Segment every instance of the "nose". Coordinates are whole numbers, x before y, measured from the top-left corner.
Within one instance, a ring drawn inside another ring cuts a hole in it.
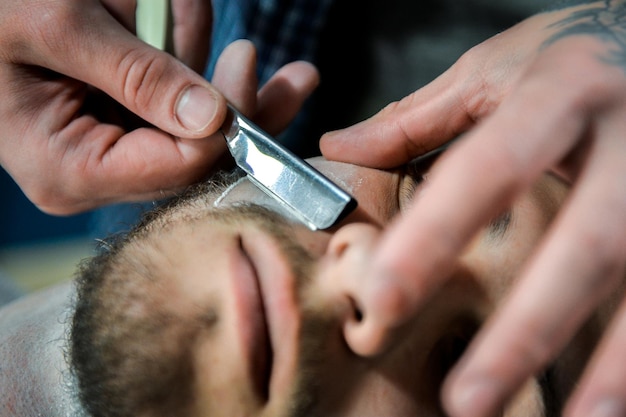
[[[377,278],[371,278],[367,270],[382,229],[370,223],[351,223],[338,229],[330,240],[327,248],[324,274],[326,289],[342,298],[348,307],[344,309],[341,318],[344,337],[347,344],[354,353],[363,356],[373,356],[381,353],[398,339],[404,323],[413,311],[410,304],[410,299],[401,287]]]

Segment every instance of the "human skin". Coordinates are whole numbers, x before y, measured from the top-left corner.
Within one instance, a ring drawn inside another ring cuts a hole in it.
[[[445,390],[446,410],[453,417],[485,417],[493,414],[527,378],[553,359],[599,306],[623,284],[626,265],[626,163],[626,123],[626,43],[623,33],[626,11],[625,1],[563,1],[559,10],[539,14],[473,48],[436,80],[400,101],[391,104],[369,120],[322,137],[321,150],[328,159],[379,167],[394,167],[463,133],[431,176],[430,186],[412,208],[391,226],[363,263],[355,263],[351,272],[370,288],[359,301],[366,317],[349,337],[362,354],[379,354],[393,340],[395,327],[422,308],[432,294],[450,278],[452,262],[487,220],[522,193],[543,173],[551,170],[571,182],[573,191],[536,255],[520,270],[515,292],[486,327],[450,377]],[[567,417],[590,416],[595,410],[622,415],[626,412],[626,368],[621,356],[626,342],[626,314],[621,313],[597,351],[597,356],[564,413]],[[368,320],[367,310],[379,311],[378,320]]]
[[[220,162],[225,150],[223,139],[217,132],[225,118],[228,92],[221,88],[218,74],[210,83],[201,76],[209,52],[212,23],[211,0],[172,0],[174,56],[147,45],[135,36],[135,0],[101,0],[24,1],[2,0],[0,4],[0,144],[0,162],[32,202],[44,212],[60,215],[76,213],[118,201],[142,201],[166,197],[191,184],[207,177]],[[299,65],[282,71],[282,98],[268,90],[260,97],[271,105],[281,104],[286,111],[275,120],[275,125],[264,126],[271,134],[280,131],[318,81],[314,70]],[[256,77],[240,78],[239,90],[255,93],[258,88]],[[241,107],[252,117],[267,110],[248,99]],[[233,79],[250,68],[238,62],[230,62]]]
[[[360,208],[334,230],[313,232],[303,226],[271,221],[269,213],[237,216],[237,205],[254,202],[275,210],[278,206],[247,181],[240,182],[213,206],[218,195],[200,197],[172,212],[158,228],[150,227],[151,233],[126,245],[122,253],[125,259],[144,260],[150,272],[142,282],[141,291],[122,303],[131,302],[133,312],[157,310],[169,317],[180,317],[182,322],[199,315],[212,318],[194,341],[190,353],[194,367],[192,416],[249,415],[288,416],[290,409],[307,410],[299,415],[350,416],[408,415],[419,416],[440,415],[438,387],[455,358],[448,342],[466,342],[507,293],[522,263],[532,252],[566,194],[567,187],[558,179],[547,175],[529,192],[515,202],[507,228],[490,227],[475,237],[455,267],[454,276],[425,309],[402,324],[401,337],[386,351],[375,358],[359,355],[346,335],[359,319],[359,292],[364,288],[344,270],[354,262],[362,261],[391,219],[410,202],[414,186],[414,177],[315,159],[309,161],[356,197]],[[557,365],[559,395],[568,393],[588,353],[584,341],[593,343],[597,323],[574,345],[565,361]],[[508,416],[542,416],[544,403],[536,381],[530,381],[518,399],[507,407]],[[114,315],[116,300],[104,290],[104,303],[113,309],[102,310],[105,328],[115,324],[117,335],[124,317]],[[155,342],[171,344],[173,339],[163,336]],[[110,281],[109,290],[116,291],[115,281]],[[98,375],[94,380],[99,384],[104,380]],[[171,334],[161,327],[160,335]],[[109,345],[114,339],[98,341]]]
[[[32,202],[45,212],[55,214],[75,213],[118,200],[148,198],[163,189],[170,190],[200,177],[201,167],[212,164],[220,154],[214,140],[200,140],[216,132],[225,116],[226,102],[223,95],[200,75],[208,54],[208,43],[212,23],[211,2],[206,0],[172,1],[175,32],[175,57],[151,47],[135,37],[135,0],[70,0],[47,2],[32,0],[17,2],[7,0],[0,2],[0,81],[2,97],[0,104],[0,163],[11,175]],[[198,108],[205,108],[206,114],[198,114]]]
[[[285,415],[289,398],[279,393],[289,392],[302,373],[309,372],[319,378],[318,407],[309,415],[376,416],[382,415],[415,416],[439,415],[438,402],[438,366],[445,368],[450,357],[436,357],[437,343],[446,338],[451,327],[462,334],[473,331],[464,327],[464,320],[482,320],[510,284],[509,279],[530,250],[550,219],[550,212],[560,198],[540,204],[532,198],[519,202],[516,208],[513,234],[502,240],[487,233],[478,238],[464,256],[451,283],[430,306],[428,310],[402,327],[403,336],[388,353],[374,359],[359,356],[354,350],[345,349],[342,332],[347,332],[356,319],[350,300],[359,300],[359,280],[351,281],[344,268],[352,262],[359,262],[398,210],[397,175],[314,160],[313,164],[351,192],[359,202],[359,212],[354,214],[331,235],[321,232],[313,233],[302,227],[296,230],[296,239],[311,255],[316,265],[311,283],[300,296],[312,310],[307,311],[297,302],[295,276],[291,273],[279,246],[260,230],[254,230],[254,223],[221,230],[210,222],[199,222],[179,235],[170,247],[160,237],[160,246],[168,253],[164,265],[175,259],[186,267],[179,273],[194,283],[177,283],[166,292],[192,289],[193,293],[182,294],[177,298],[186,304],[196,304],[207,295],[197,295],[208,266],[219,277],[232,277],[225,280],[236,289],[219,288],[219,294],[232,294],[232,306],[248,306],[226,315],[225,329],[239,329],[240,334],[214,333],[198,351],[201,380],[199,384],[203,400],[198,415],[248,414],[258,410],[259,415]],[[220,269],[218,259],[231,258],[222,253],[236,250],[232,240],[239,235],[257,278],[259,291],[262,296],[274,357],[267,404],[258,404],[244,368],[238,370],[236,364],[246,364],[247,338],[253,338],[246,331],[254,332],[246,322],[258,314],[237,296],[246,298],[245,292],[237,293],[237,261],[230,261]],[[321,315],[331,322],[322,330],[307,337],[317,339],[314,346],[323,351],[323,359],[318,359],[315,370],[295,370],[304,359],[298,355],[307,338],[298,339],[298,330],[313,316]],[[521,416],[541,415],[543,405],[536,386],[531,385],[508,413]],[[231,191],[220,207],[242,201],[256,201],[263,196],[254,188],[244,184]],[[232,351],[240,339],[241,353],[228,360],[217,360]],[[206,248],[205,241],[225,243]],[[242,387],[238,390],[226,388],[232,386]]]
[[[0,396],[0,416],[19,416],[44,415],[49,417],[64,416],[75,411],[79,415],[82,408],[75,397],[74,382],[67,367],[67,335],[73,309],[73,288],[70,282],[23,298],[1,308],[0,313]],[[311,65],[303,62],[295,62],[282,67],[260,91],[250,88],[257,85],[255,70],[256,58],[254,49],[248,41],[238,41],[228,46],[221,55],[216,65],[213,82],[231,103],[269,132],[281,131],[297,111],[301,102],[317,84],[317,72]],[[222,138],[219,143],[224,146]]]
[[[458,336],[462,343],[474,333],[473,321],[482,322],[507,292],[517,269],[532,249],[565,195],[563,183],[547,176],[537,188],[515,204],[507,231],[490,230],[476,237],[460,261],[455,277],[422,315],[415,316],[404,328],[405,336],[391,352],[374,359],[361,357],[345,344],[343,333],[354,320],[354,306],[349,300],[356,297],[359,283],[349,282],[343,271],[353,258],[360,258],[401,206],[409,205],[415,178],[401,178],[398,172],[387,172],[312,159],[311,163],[356,196],[360,207],[338,229],[314,233],[302,226],[290,227],[298,245],[307,250],[315,264],[309,285],[302,286],[307,306],[295,302],[297,278],[294,274],[281,244],[256,221],[246,220],[229,224],[210,223],[207,217],[197,214],[213,209],[211,197],[204,206],[196,206],[194,221],[181,223],[158,234],[159,250],[154,256],[167,271],[174,267],[177,273],[160,288],[145,288],[164,301],[160,304],[184,313],[198,306],[212,305],[221,322],[193,351],[198,370],[198,416],[242,411],[262,415],[284,413],[292,383],[297,377],[297,359],[303,340],[299,340],[298,329],[313,316],[324,317],[324,331],[312,333],[324,355],[315,374],[323,379],[320,415],[438,415],[438,387],[453,359],[446,343]],[[2,404],[4,415],[64,415],[69,409],[79,409],[65,360],[68,317],[72,314],[74,295],[71,285],[67,284],[16,302],[1,310],[2,360],[9,372],[0,373],[2,398],[16,399]],[[591,344],[607,319],[600,313],[595,327],[584,333],[555,367],[554,374],[563,376],[555,382],[566,394],[589,353],[585,347]],[[507,416],[540,416],[545,405],[536,382],[530,382],[514,403],[509,406]],[[255,201],[271,209],[277,206],[250,183],[242,182],[222,199],[217,208],[231,207],[243,201]],[[266,340],[271,344],[274,356],[270,381],[250,373],[265,366],[258,349]],[[265,316],[270,332],[264,336],[259,318]],[[263,297],[263,314],[257,297]]]

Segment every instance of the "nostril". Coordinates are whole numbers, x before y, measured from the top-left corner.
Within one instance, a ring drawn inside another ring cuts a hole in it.
[[[363,318],[363,312],[361,308],[358,305],[355,299],[351,297],[349,298],[351,306],[351,309],[353,313],[353,319],[357,322],[362,322]]]
[[[448,326],[447,330],[434,345],[429,356],[428,365],[430,372],[430,377],[436,387],[440,387],[448,373],[449,373],[467,349],[471,341],[479,329],[479,325],[476,320],[468,318],[464,318]]]

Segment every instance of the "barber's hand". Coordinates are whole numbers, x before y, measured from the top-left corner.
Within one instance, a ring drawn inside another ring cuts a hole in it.
[[[425,188],[417,194],[413,206],[391,225],[378,245],[369,265],[354,265],[355,278],[370,294],[354,302],[363,310],[363,319],[353,325],[347,341],[362,354],[376,354],[383,350],[396,331],[446,279],[457,257],[480,227],[506,207],[545,171],[553,170],[572,184],[571,194],[533,258],[527,264],[508,300],[486,325],[445,383],[443,400],[448,413],[455,417],[493,416],[523,382],[553,360],[589,316],[618,286],[625,284],[626,248],[626,36],[626,15],[623,2],[608,1],[538,15],[470,50],[452,67],[434,82],[358,125],[325,135],[321,144],[324,155],[332,159],[380,167],[396,167],[466,131],[465,137],[453,145],[431,171]],[[621,307],[568,405],[566,416],[626,415],[626,302]]]
[[[302,61],[291,62],[278,69],[264,85],[261,89],[257,91],[258,80],[256,74],[256,51],[252,43],[246,40],[238,40],[227,46],[220,56],[216,64],[212,82],[237,109],[271,135],[276,135],[282,132],[296,116],[303,104],[319,83],[319,75],[317,70],[312,64]],[[226,142],[222,139],[220,143],[226,151]]]
[[[202,71],[208,55],[211,26],[211,2],[207,0],[173,0],[172,7],[174,22],[174,46],[177,59],[142,42],[134,35],[135,0],[66,0],[50,1],[28,0],[0,0],[0,163],[12,176],[31,200],[44,211],[56,214],[74,213],[115,201],[144,199],[161,196],[204,176],[219,155],[221,140],[207,137],[216,132],[225,117],[226,105],[224,97],[195,71]]]

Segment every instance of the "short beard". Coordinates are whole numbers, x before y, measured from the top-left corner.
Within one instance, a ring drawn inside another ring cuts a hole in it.
[[[194,396],[196,379],[191,352],[200,334],[212,324],[213,317],[205,307],[194,313],[184,314],[172,308],[163,289],[165,280],[172,278],[171,271],[160,270],[154,260],[162,240],[167,239],[168,231],[183,225],[201,221],[253,223],[272,236],[284,253],[297,280],[298,287],[305,287],[313,273],[314,261],[309,253],[297,243],[288,224],[282,217],[263,207],[248,204],[216,209],[212,204],[215,196],[240,175],[235,174],[217,184],[213,182],[193,187],[183,195],[148,214],[137,227],[127,234],[107,243],[99,255],[82,263],[77,274],[77,301],[70,334],[70,366],[78,381],[81,402],[94,417],[150,415],[192,415],[195,408]]]

